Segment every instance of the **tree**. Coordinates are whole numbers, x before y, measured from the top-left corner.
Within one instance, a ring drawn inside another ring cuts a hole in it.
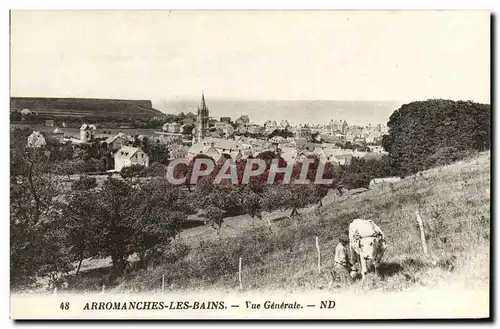
[[[135,199],[139,201],[139,205],[134,213],[140,220],[136,225],[136,233],[134,237],[135,250],[139,253],[141,260],[141,264],[144,266],[160,257],[174,237],[182,231],[183,224],[187,218],[187,214],[194,212],[185,190],[169,184],[162,178],[151,181],[142,185],[140,190],[136,194]]]
[[[73,191],[68,197],[67,203],[61,206],[65,221],[66,235],[66,245],[69,246],[69,253],[78,263],[76,274],[77,276],[81,268],[82,261],[86,258],[96,256],[101,249],[101,242],[102,232],[97,220],[98,210],[96,207],[99,203],[94,192],[92,190],[93,183],[87,179],[81,179],[73,184]]]
[[[103,245],[100,253],[106,256],[111,256],[114,272],[117,276],[122,274],[126,264],[126,257],[134,251],[132,241],[135,232],[134,227],[135,222],[141,219],[132,217],[135,209],[133,193],[134,191],[130,184],[124,181],[108,178],[103,184],[102,191],[97,195],[96,202],[96,224],[101,232],[100,239]]]
[[[36,276],[42,276],[49,275],[56,284],[57,274],[68,269],[69,261],[66,256],[66,251],[63,242],[63,229],[59,221],[59,215],[55,206],[56,198],[60,191],[57,181],[53,180],[50,174],[46,156],[40,148],[26,147],[26,138],[30,131],[15,129],[11,130],[10,158],[11,163],[10,180],[10,258],[11,286],[16,287],[33,283]]]
[[[439,164],[441,156],[433,156],[439,152],[451,157],[450,151],[461,156],[470,151],[482,151],[490,148],[490,136],[491,114],[490,105],[471,102],[445,100],[441,99],[433,99],[425,101],[415,102],[404,105],[393,113],[388,121],[389,134],[383,138],[383,145],[390,155],[391,165],[398,174],[403,175],[411,174]]]
[[[155,180],[133,188],[127,181],[109,178],[104,183],[101,191],[95,196],[95,226],[98,233],[100,244],[99,254],[112,257],[113,271],[116,276],[122,275],[127,263],[126,258],[136,251],[141,255],[141,261],[144,265],[149,258],[144,256],[149,252],[155,255],[165,247],[168,243],[182,228],[182,223],[187,217],[186,213],[190,208],[186,201],[185,192],[170,185],[161,179]]]
[[[216,230],[217,235],[220,235],[221,230],[223,222],[224,214],[225,214],[223,210],[216,206],[211,205],[207,207],[205,211],[205,215],[210,222],[212,227]]]
[[[167,147],[159,142],[149,146],[148,153],[151,162],[156,162],[162,164],[168,164],[169,155]]]
[[[353,157],[348,165],[344,166],[343,171],[342,179],[343,187],[346,187],[348,189],[353,189],[362,187],[364,188],[368,188],[370,182],[373,177],[373,175],[370,170],[370,167],[366,164],[366,160],[362,158]]]

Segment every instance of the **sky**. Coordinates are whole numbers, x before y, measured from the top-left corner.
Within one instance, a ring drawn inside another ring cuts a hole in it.
[[[345,100],[406,101],[439,98],[470,100],[490,103],[490,13],[481,11],[392,12],[262,11],[217,12],[212,11],[11,11],[11,96],[26,97],[82,97],[161,100],[199,98],[202,89],[208,99],[278,100]]]

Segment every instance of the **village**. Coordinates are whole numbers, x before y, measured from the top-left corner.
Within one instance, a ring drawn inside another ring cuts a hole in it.
[[[388,133],[387,125],[370,125],[362,126],[350,125],[344,120],[331,120],[328,124],[322,125],[301,124],[293,126],[285,119],[280,122],[268,121],[261,125],[251,122],[249,115],[242,115],[233,122],[229,117],[210,117],[209,110],[203,93],[197,108],[197,114],[192,124],[183,124],[174,121],[163,124],[161,131],[153,131],[148,134],[135,134],[127,133],[127,128],[113,135],[107,128],[92,124],[83,123],[79,129],[78,134],[66,131],[64,127],[54,127],[54,120],[46,120],[46,126],[55,128],[51,131],[33,131],[28,138],[28,144],[44,146],[48,137],[63,146],[71,146],[73,150],[93,148],[108,150],[108,154],[103,167],[107,173],[120,172],[122,168],[137,165],[147,168],[152,164],[158,162],[151,153],[151,146],[167,155],[162,163],[181,158],[190,160],[201,154],[210,157],[217,163],[221,158],[237,160],[257,157],[260,153],[269,151],[278,155],[288,163],[300,162],[307,157],[314,156],[322,161],[337,165],[348,165],[353,157],[378,159],[387,153],[381,145],[382,136]]]

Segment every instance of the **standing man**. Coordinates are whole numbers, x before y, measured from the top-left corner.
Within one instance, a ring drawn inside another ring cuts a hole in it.
[[[348,251],[349,239],[346,235],[342,235],[339,239],[339,242],[336,247],[335,250],[334,264],[335,270],[341,282],[345,284],[353,284],[353,279],[351,275],[351,266],[349,260]]]

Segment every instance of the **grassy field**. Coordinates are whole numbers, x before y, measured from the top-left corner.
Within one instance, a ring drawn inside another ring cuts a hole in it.
[[[270,229],[267,220],[253,220],[248,216],[239,216],[226,220],[220,237],[207,225],[183,231],[179,240],[174,243],[171,254],[165,256],[165,262],[151,268],[130,272],[108,287],[113,292],[158,292],[164,275],[166,291],[205,291],[215,290],[229,292],[239,291],[238,272],[238,261],[241,256],[243,265],[242,276],[244,290],[256,292],[275,291],[299,292],[330,289],[356,291],[398,291],[421,287],[445,286],[453,282],[469,288],[487,288],[489,281],[490,251],[490,153],[488,152],[468,160],[429,170],[407,178],[390,186],[380,186],[366,192],[340,198],[328,195],[322,208],[301,209],[299,215],[291,219],[287,217],[289,212],[266,214],[272,224]],[[349,287],[340,286],[332,278],[333,251],[339,236],[347,231],[349,222],[358,217],[372,218],[387,235],[388,248],[381,269],[382,278],[377,279],[370,275],[363,285],[359,282]],[[96,291],[105,283],[106,270],[102,268],[86,272],[72,285],[72,289]],[[430,256],[423,255],[415,213],[417,209],[423,219]],[[322,259],[322,272],[318,273],[315,237],[319,237]]]

